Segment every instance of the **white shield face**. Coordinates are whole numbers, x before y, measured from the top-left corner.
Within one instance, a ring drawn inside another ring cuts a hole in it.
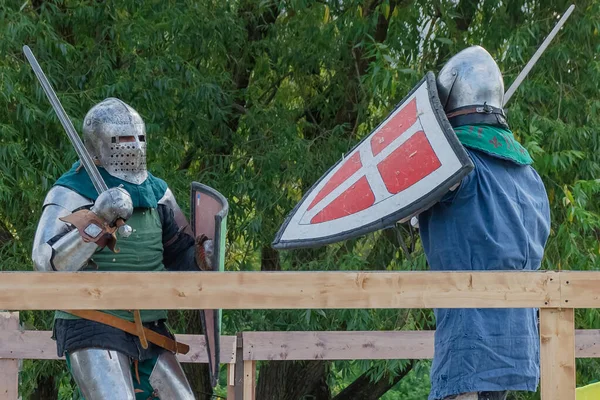
[[[288,248],[311,247],[344,240],[393,225],[432,205],[474,167],[448,122],[437,95],[434,75],[429,73],[388,117],[367,137],[362,141],[320,179],[303,198],[281,228],[273,245],[276,248]]]

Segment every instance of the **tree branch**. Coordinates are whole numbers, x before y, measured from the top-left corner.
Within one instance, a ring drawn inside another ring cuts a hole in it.
[[[413,359],[398,375],[397,375],[390,379],[390,376],[386,374],[380,379],[374,382],[368,377],[369,370],[363,374],[337,395],[331,400],[377,400],[405,377],[412,369],[416,363]]]

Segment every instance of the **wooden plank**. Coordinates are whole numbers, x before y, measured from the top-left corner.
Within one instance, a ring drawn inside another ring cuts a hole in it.
[[[13,400],[18,399],[19,367],[19,360],[14,358],[2,358],[0,361],[0,400]],[[19,331],[19,313],[0,312],[0,331],[4,332]]]
[[[324,331],[322,332],[247,332],[242,333],[248,344],[243,350],[243,358],[247,360],[304,360],[323,359],[327,360],[390,359],[431,359],[433,355],[433,341],[434,331],[358,331],[346,332]],[[0,358],[56,360],[63,359],[57,356],[55,343],[51,338],[52,331],[38,331],[8,332],[0,331]],[[576,358],[600,358],[600,330],[576,330]],[[188,355],[178,355],[180,361],[186,363],[208,363],[207,358],[204,352],[204,335],[177,335],[177,339],[192,346]],[[221,364],[234,364],[236,358],[234,336],[222,336]],[[231,352],[224,350],[231,348]]]
[[[244,342],[244,359],[260,361],[273,360],[352,360],[375,359],[432,359],[434,351],[434,331],[361,331],[341,332],[327,331],[319,332],[290,331],[286,332],[243,332]],[[600,358],[600,330],[575,330],[575,352],[576,358]]]
[[[7,358],[53,360],[64,359],[64,357],[58,357],[55,341],[51,339],[52,331],[10,331],[0,330],[0,358]],[[180,362],[187,363],[208,363],[208,359],[207,355],[204,335],[182,335],[176,335],[177,340],[190,345],[190,350],[186,355],[180,354],[177,356]],[[224,364],[235,363],[236,341],[236,336],[221,336],[221,341],[220,362]]]
[[[540,355],[541,377],[541,399],[546,400],[575,400],[576,379],[575,374],[575,341],[574,318],[574,309],[541,309],[540,314],[540,336],[541,344]]]
[[[575,337],[575,354],[576,358],[600,358],[600,330],[576,330]]]
[[[321,309],[376,308],[442,308],[556,307],[560,301],[560,288],[557,272],[483,272],[201,272],[160,272],[156,273],[106,272],[47,273],[41,272],[1,272],[0,277],[0,309],[15,310],[39,310],[72,309],[76,304],[79,309],[195,309],[199,306],[216,309],[296,309],[317,308]],[[154,293],[149,298],[146,293]],[[600,280],[600,272],[596,277]]]
[[[244,360],[355,360],[364,359],[433,359],[434,339],[434,331],[373,331],[327,332],[303,332],[243,332],[244,350]]]
[[[204,335],[176,335],[177,340],[190,345],[190,351],[185,355],[179,354],[178,359],[184,363],[208,363],[208,359],[205,339]],[[236,345],[236,336],[221,336],[220,341],[220,364],[226,364],[235,363]]]
[[[572,308],[600,308],[600,292],[598,289],[600,286],[600,271],[560,271],[561,291],[561,306]]]
[[[256,372],[256,362],[251,360],[244,360],[244,387],[243,400],[255,400]]]

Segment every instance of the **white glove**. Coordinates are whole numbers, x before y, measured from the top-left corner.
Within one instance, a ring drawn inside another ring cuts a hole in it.
[[[419,227],[419,225],[418,216],[415,216],[411,218],[410,222],[412,226],[416,229],[420,228]]]

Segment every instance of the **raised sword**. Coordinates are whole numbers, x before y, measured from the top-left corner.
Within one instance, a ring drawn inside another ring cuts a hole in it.
[[[108,190],[108,188],[93,160],[80,138],[57,97],[51,85],[29,47],[25,44],[23,51],[46,95],[66,132],[79,158],[98,194]],[[124,221],[119,219],[116,224],[119,228],[119,234],[124,237],[128,237],[132,231],[131,227],[125,224]]]

